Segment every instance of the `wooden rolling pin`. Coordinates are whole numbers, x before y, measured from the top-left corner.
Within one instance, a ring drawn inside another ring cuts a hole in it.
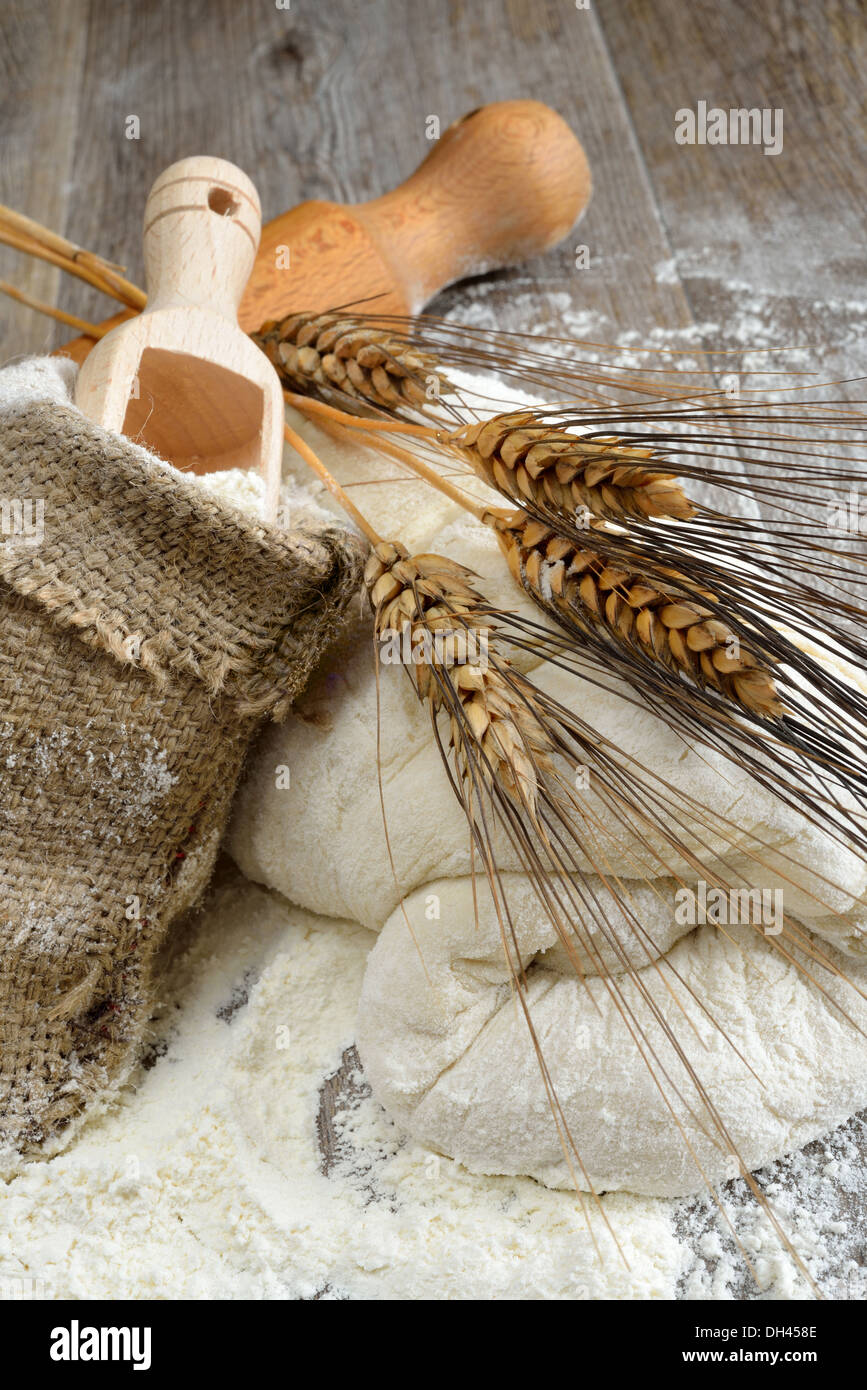
[[[580,143],[562,119],[542,102],[519,100],[491,104],[474,111],[447,129],[416,172],[395,190],[370,202],[350,206],[312,200],[276,217],[264,227],[258,255],[239,309],[239,323],[245,331],[257,330],[264,321],[300,311],[321,311],[365,300],[359,312],[405,314],[417,312],[443,288],[458,279],[511,265],[550,249],[567,235],[588,203],[591,184],[587,161]],[[62,350],[82,362],[93,346],[93,339],[79,338]]]

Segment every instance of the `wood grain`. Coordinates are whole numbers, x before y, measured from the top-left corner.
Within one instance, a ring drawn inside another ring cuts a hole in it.
[[[656,284],[652,268],[669,250],[612,65],[603,46],[595,14],[548,0],[467,5],[434,3],[425,8],[425,24],[406,25],[403,5],[387,0],[366,9],[363,26],[352,0],[337,0],[325,9],[298,2],[287,12],[249,0],[212,0],[175,7],[148,0],[129,7],[91,0],[85,60],[86,101],[81,101],[68,209],[59,230],[129,268],[130,278],[141,283],[140,217],[144,192],[167,161],[204,150],[230,159],[254,173],[266,220],[305,198],[358,202],[383,194],[412,172],[429,151],[425,122],[435,114],[443,127],[485,100],[544,96],[584,142],[597,185],[589,212],[574,240],[589,247],[590,270],[575,269],[575,244],[519,269],[484,278],[475,294],[516,328],[563,326],[563,304],[644,333],[660,318],[683,325],[690,317],[680,287]],[[105,302],[85,287],[66,281],[60,291],[61,307],[91,320],[105,316]],[[12,182],[6,201],[46,220],[26,186]],[[140,140],[126,139],[127,117],[139,116]],[[468,302],[461,290],[442,300],[437,308]],[[557,292],[553,307],[543,291]]]
[[[550,107],[536,101],[486,103],[441,132],[416,170],[396,188],[371,201],[349,204],[309,200],[273,219],[264,230],[260,257],[243,302],[241,321],[252,329],[298,310],[320,312],[343,306],[349,298],[383,314],[417,313],[443,288],[468,276],[519,263],[558,244],[574,226],[590,196],[590,175],[584,151],[567,125]],[[288,254],[288,274],[277,271],[280,250]]]
[[[602,29],[632,115],[642,158],[653,174],[654,190],[681,279],[706,346],[734,349],[736,371],[764,365],[847,377],[867,371],[867,339],[862,331],[867,271],[864,237],[864,197],[867,184],[867,114],[863,94],[863,74],[867,65],[867,6],[859,0],[833,0],[820,6],[775,0],[751,7],[700,0],[688,6],[669,0],[648,7],[639,0],[607,0],[599,7]],[[675,111],[694,107],[701,98],[713,106],[780,109],[783,116],[783,150],[771,157],[755,146],[724,145],[682,146],[674,141]],[[752,336],[757,346],[786,349],[773,357],[744,356],[742,349]]]
[[[0,202],[34,213],[40,221],[60,231],[66,223],[70,191],[70,172],[78,131],[79,103],[83,78],[89,0],[69,0],[54,10],[50,24],[38,6],[6,2],[0,22]],[[65,332],[28,308],[4,299],[0,307],[0,361],[50,348]],[[49,265],[0,246],[0,276],[45,303],[56,304],[61,273]]]

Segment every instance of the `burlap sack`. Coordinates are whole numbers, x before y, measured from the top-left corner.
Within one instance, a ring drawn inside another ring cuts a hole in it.
[[[64,1144],[88,1104],[117,1088],[133,1064],[152,996],[151,966],[156,949],[174,919],[193,904],[208,881],[248,743],[261,719],[283,716],[359,585],[361,548],[340,529],[286,533],[250,522],[129,443],[94,427],[69,405],[42,401],[0,410],[0,503],[6,502],[4,531],[36,524],[42,501],[44,534],[0,537],[0,1152],[52,1152]]]

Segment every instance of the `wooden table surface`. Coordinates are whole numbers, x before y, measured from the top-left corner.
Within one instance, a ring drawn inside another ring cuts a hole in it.
[[[864,218],[867,187],[867,5],[861,0],[653,0],[592,0],[586,10],[568,0],[297,0],[284,10],[270,0],[58,0],[49,13],[29,0],[0,0],[0,199],[128,268],[131,279],[142,282],[140,227],[146,189],[164,166],[188,154],[211,153],[235,161],[255,178],[266,219],[308,197],[358,202],[380,194],[407,176],[429,151],[425,121],[436,114],[443,126],[484,101],[534,97],[554,105],[584,141],[594,179],[593,203],[581,224],[560,250],[528,265],[449,290],[434,309],[492,317],[503,326],[689,350],[730,349],[737,370],[747,347],[788,349],[786,364],[852,379],[867,372]],[[753,146],[684,146],[675,142],[675,113],[704,99],[709,106],[783,109],[784,151],[774,157]],[[0,248],[0,274],[41,299],[92,320],[113,311],[110,302],[51,268]],[[0,361],[54,347],[70,335],[22,306],[0,302]],[[341,1090],[339,1076],[323,1095],[323,1140]],[[140,139],[126,139],[129,116],[139,117]],[[588,247],[589,268],[575,267],[578,244]],[[848,1206],[847,1218],[859,1224],[864,1211]]]
[[[50,20],[27,0],[0,0],[0,198],[142,276],[140,230],[144,196],[156,174],[171,161],[192,153],[218,153],[249,171],[259,187],[266,219],[306,198],[358,201],[378,195],[406,176],[429,151],[425,119],[437,114],[443,126],[482,102],[512,97],[536,97],[552,104],[580,134],[596,185],[589,213],[562,249],[528,265],[446,293],[435,307],[455,309],[481,297],[505,327],[592,328],[664,340],[739,350],[753,329],[758,346],[805,347],[850,377],[865,369],[864,193],[867,188],[867,137],[863,74],[867,67],[867,18],[860,0],[765,0],[755,7],[729,0],[594,0],[586,10],[567,0],[350,0],[293,0],[286,10],[269,0],[58,0]],[[782,107],[785,148],[774,158],[751,146],[683,146],[674,140],[675,112],[700,100],[722,107]],[[82,284],[0,247],[0,277],[85,318],[100,318],[112,305]],[[25,307],[0,306],[0,360],[61,343],[66,335]],[[589,270],[575,269],[576,243],[588,246]],[[140,139],[125,138],[130,115],[140,118]]]

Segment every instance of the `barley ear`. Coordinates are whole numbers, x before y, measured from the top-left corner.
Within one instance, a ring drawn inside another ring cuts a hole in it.
[[[784,712],[771,671],[701,599],[714,598],[674,571],[666,571],[670,584],[612,564],[594,550],[582,548],[519,511],[508,517],[491,513],[491,520],[513,575],[537,603],[568,627],[603,631],[615,645],[639,653],[652,664],[667,668],[701,688],[713,690],[755,717],[779,718]]]
[[[632,447],[616,437],[585,439],[540,421],[529,411],[495,416],[483,422],[469,424],[441,436],[442,442],[456,448],[480,478],[496,489],[524,505],[530,503],[544,514],[552,510],[571,517],[584,508],[594,516],[616,520],[666,518],[688,520],[697,512],[674,476],[655,463],[654,449]]]

